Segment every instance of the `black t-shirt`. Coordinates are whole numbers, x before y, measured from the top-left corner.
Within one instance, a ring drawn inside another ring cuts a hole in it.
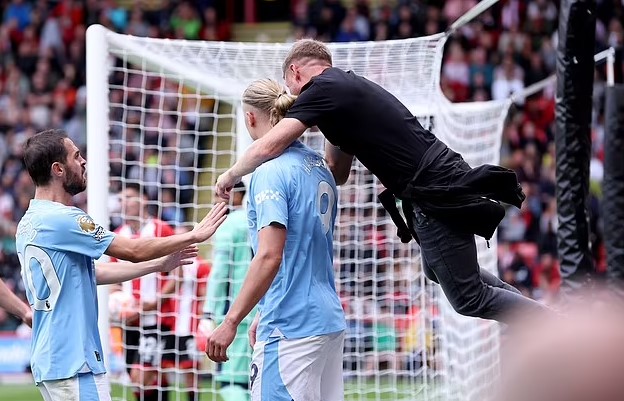
[[[414,177],[418,164],[424,153],[436,140],[434,135],[422,127],[416,118],[398,99],[380,86],[352,72],[346,72],[336,68],[330,68],[314,78],[306,85],[286,116],[300,121],[309,127],[318,126],[329,142],[338,147],[344,152],[356,156],[388,188],[398,194]]]

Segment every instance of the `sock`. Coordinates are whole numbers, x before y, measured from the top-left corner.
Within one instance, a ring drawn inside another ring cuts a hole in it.
[[[198,392],[190,390],[190,391],[187,392],[188,401],[199,401],[199,396]]]
[[[169,392],[168,387],[169,385],[167,380],[166,375],[163,374],[161,378],[161,382],[160,387],[163,389],[157,392],[161,395],[158,401],[169,401]]]

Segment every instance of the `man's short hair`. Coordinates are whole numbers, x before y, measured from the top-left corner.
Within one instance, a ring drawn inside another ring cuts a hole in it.
[[[285,59],[282,68],[284,76],[292,63],[305,59],[310,59],[322,61],[328,63],[330,66],[333,65],[331,52],[330,52],[328,47],[322,42],[311,39],[303,39],[295,42]]]
[[[27,140],[24,149],[24,163],[31,178],[36,186],[46,186],[51,180],[51,167],[54,162],[66,163],[68,154],[64,141],[68,137],[65,131],[58,129],[49,129],[36,134]]]
[[[124,188],[122,189],[128,190],[128,189],[136,191],[139,195],[140,196],[148,200],[149,200],[149,195],[147,191],[147,186],[141,184],[137,182],[127,182]]]

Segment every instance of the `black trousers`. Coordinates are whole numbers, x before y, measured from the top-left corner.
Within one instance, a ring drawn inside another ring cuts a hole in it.
[[[446,225],[427,215],[414,203],[413,227],[419,238],[423,262],[423,269],[427,278],[439,284],[453,308],[462,315],[495,320],[508,323],[514,313],[548,310],[543,305],[522,295],[516,288],[504,282],[494,275],[481,268],[478,263],[474,234],[457,232]]]

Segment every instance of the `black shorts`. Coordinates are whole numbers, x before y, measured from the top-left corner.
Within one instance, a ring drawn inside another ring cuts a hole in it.
[[[130,372],[132,365],[136,363],[138,356],[138,350],[140,335],[140,331],[138,327],[129,327],[123,330],[123,336],[124,352],[126,368],[128,372]]]
[[[159,326],[154,325],[141,328],[135,327],[130,327],[124,331],[125,347],[126,354],[125,358],[128,369],[134,364],[139,364],[145,366],[159,366],[164,362],[175,362],[176,358],[175,343],[175,339],[173,335],[169,334],[161,334],[172,332],[167,326]]]
[[[200,354],[196,346],[195,337],[188,335],[190,336],[170,336],[174,343],[172,348],[176,350],[177,358],[174,357],[174,363],[176,367],[187,369],[195,367],[200,360]],[[167,365],[172,361],[167,360]]]

